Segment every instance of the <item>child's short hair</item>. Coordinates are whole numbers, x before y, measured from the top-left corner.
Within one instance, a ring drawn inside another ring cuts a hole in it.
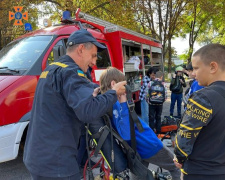
[[[155,77],[157,78],[161,78],[163,76],[163,72],[161,71],[157,71]]]
[[[218,63],[220,68],[224,71],[225,69],[225,47],[224,45],[216,44],[209,44],[204,46],[198,50],[193,54],[193,58],[194,57],[200,56],[198,57],[207,65],[208,65],[213,61],[217,62]]]
[[[100,80],[99,80],[101,92],[104,93],[108,90],[111,89],[111,83],[113,80],[117,83],[123,81],[127,80],[126,79],[125,75],[119,70],[113,67],[109,67],[104,71],[103,71],[100,77]]]

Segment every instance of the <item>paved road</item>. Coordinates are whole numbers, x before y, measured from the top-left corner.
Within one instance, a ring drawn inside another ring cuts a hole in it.
[[[17,158],[17,159],[8,162],[2,163],[0,165],[0,180],[31,180],[29,173],[25,167],[22,160],[22,152],[20,152]]]
[[[17,159],[7,162],[3,163],[0,164],[0,180],[31,180],[29,173],[25,167],[22,160],[22,152],[20,152],[18,157],[17,158]],[[170,91],[166,91],[168,92],[168,98],[166,102],[165,102],[163,106],[163,110],[162,117],[165,115],[169,115],[170,99]],[[151,168],[155,170],[156,168],[156,167],[152,165]],[[176,107],[174,113],[176,116]],[[171,149],[172,151],[172,148]]]

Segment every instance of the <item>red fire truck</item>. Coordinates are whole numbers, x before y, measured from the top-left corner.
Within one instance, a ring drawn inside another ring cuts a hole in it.
[[[100,72],[110,66],[116,67],[126,75],[128,83],[132,89],[134,102],[138,102],[141,85],[141,77],[145,75],[145,71],[151,66],[157,66],[163,68],[162,63],[162,47],[160,42],[150,37],[130,30],[77,11],[75,20],[63,20],[61,24],[52,26],[47,28],[34,31],[24,35],[15,40],[3,48],[0,52],[0,163],[17,158],[19,148],[26,138],[26,133],[29,122],[35,90],[41,72],[51,63],[66,53],[66,45],[69,35],[73,32],[79,30],[81,25],[89,31],[101,43],[105,45],[108,49],[98,53],[97,66],[93,68],[92,75],[93,81],[98,83]]]

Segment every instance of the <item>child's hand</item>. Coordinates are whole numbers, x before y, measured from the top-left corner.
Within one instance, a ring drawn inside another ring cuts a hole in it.
[[[100,87],[96,88],[95,87],[93,94],[92,93],[93,97],[96,97],[100,91]]]
[[[174,159],[173,160],[176,167],[180,169],[182,168],[183,164],[178,163],[178,161],[175,155],[174,154]]]
[[[123,94],[118,96],[118,101],[121,103],[128,101],[127,100],[126,94]]]

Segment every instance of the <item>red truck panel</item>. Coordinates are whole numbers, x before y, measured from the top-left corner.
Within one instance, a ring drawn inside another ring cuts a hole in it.
[[[34,95],[38,79],[38,77],[34,76],[9,76],[5,79],[8,81],[4,81],[7,83],[1,83],[1,87],[7,86],[9,87],[1,92],[0,101],[0,126],[18,122],[22,117],[24,115],[31,110],[33,102]],[[11,82],[11,85],[8,84]]]

